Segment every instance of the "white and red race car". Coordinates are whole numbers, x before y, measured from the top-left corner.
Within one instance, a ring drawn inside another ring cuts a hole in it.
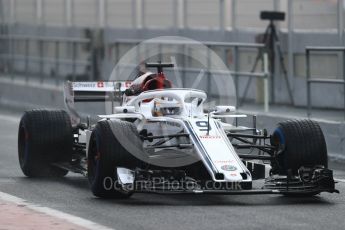
[[[238,119],[245,116],[237,114],[234,106],[217,106],[205,112],[204,103],[207,99],[206,93],[200,90],[184,88],[172,88],[172,84],[164,75],[163,68],[173,66],[172,64],[152,63],[146,66],[158,68],[157,73],[147,72],[132,82],[67,82],[65,88],[65,99],[67,111],[57,110],[34,110],[25,112],[20,122],[18,139],[19,159],[21,169],[27,177],[63,177],[70,171],[87,175],[93,195],[100,197],[128,197],[136,192],[214,194],[275,194],[312,196],[324,192],[337,192],[331,169],[327,169],[327,149],[322,131],[316,122],[309,120],[291,120],[279,123],[272,135],[268,135],[266,130],[257,130],[255,124],[251,128],[225,122],[230,118]],[[75,102],[111,101],[112,114],[99,116],[99,120],[93,124],[89,119],[84,123],[74,108]],[[121,99],[121,105],[113,107],[113,102]],[[246,149],[255,150],[248,153],[242,153]]]

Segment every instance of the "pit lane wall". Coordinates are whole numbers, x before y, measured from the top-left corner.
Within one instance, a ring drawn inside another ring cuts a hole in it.
[[[33,81],[27,82],[23,79],[18,78],[13,80],[11,78],[0,76],[0,107],[5,108],[14,109],[20,112],[30,109],[37,108],[64,109],[63,93],[63,89],[62,85],[48,84],[40,84],[39,80],[38,82]],[[319,119],[318,121],[323,129],[327,143],[329,153],[331,160],[336,161],[345,162],[345,121],[339,121],[323,120]],[[301,116],[296,116],[296,112],[294,116],[288,114],[284,115],[275,113],[268,113],[253,111],[241,110],[241,112],[249,114],[257,114],[257,128],[266,128],[269,132],[272,132],[278,122],[288,119],[292,119],[305,118],[305,114],[301,114]],[[105,108],[103,103],[81,103],[77,105],[77,109],[82,114],[89,114],[94,117],[98,114],[104,114]],[[251,126],[253,121],[249,118],[240,121],[240,125],[244,125]]]

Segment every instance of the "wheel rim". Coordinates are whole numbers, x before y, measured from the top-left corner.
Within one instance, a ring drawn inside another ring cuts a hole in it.
[[[277,146],[280,150],[285,144],[285,138],[283,133],[281,129],[282,128],[278,128],[274,131],[273,136],[273,141],[272,145]]]
[[[18,149],[20,166],[23,168],[27,163],[29,156],[29,134],[26,130],[23,124],[20,126],[19,135],[19,142]]]
[[[88,164],[89,172],[88,172],[91,184],[92,182],[93,184],[98,177],[99,179],[99,164],[100,160],[99,143],[99,138],[96,137],[99,136],[95,134],[95,136],[93,136],[91,140],[90,155],[88,160]]]

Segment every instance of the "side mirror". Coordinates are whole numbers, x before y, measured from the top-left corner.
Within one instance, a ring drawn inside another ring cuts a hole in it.
[[[233,106],[216,106],[214,112],[214,114],[220,114],[231,113],[236,111],[236,108]]]
[[[114,107],[114,112],[117,113],[135,113],[135,106],[117,106],[119,107]]]

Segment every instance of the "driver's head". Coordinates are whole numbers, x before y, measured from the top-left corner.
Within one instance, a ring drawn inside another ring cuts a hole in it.
[[[165,77],[163,73],[157,73],[153,78],[146,82],[143,88],[143,91],[154,90],[160,89],[171,88],[172,87],[172,83]]]

